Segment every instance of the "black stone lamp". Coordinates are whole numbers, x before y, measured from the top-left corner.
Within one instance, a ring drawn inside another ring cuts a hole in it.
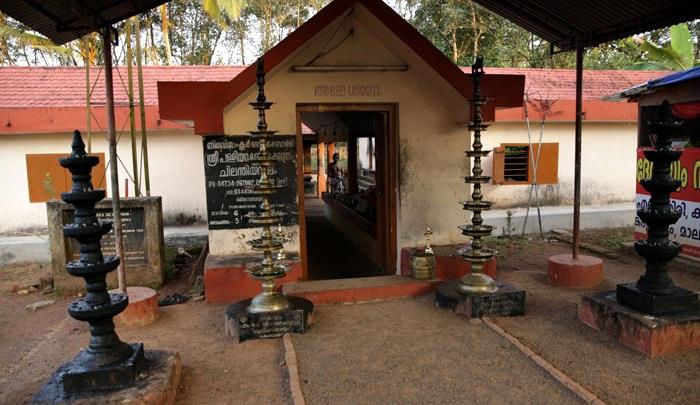
[[[72,318],[89,323],[91,336],[88,347],[80,352],[72,361],[63,365],[57,372],[63,389],[66,394],[84,391],[104,390],[131,385],[144,368],[143,344],[128,344],[121,341],[115,331],[113,317],[125,310],[128,304],[128,297],[121,293],[107,293],[106,275],[118,267],[120,259],[115,256],[103,256],[100,242],[102,237],[112,229],[112,222],[100,221],[96,218],[95,204],[105,198],[105,190],[94,190],[91,181],[91,169],[99,163],[99,157],[87,155],[80,132],[75,130],[72,143],[72,152],[70,157],[60,159],[60,164],[71,172],[73,184],[71,191],[61,194],[62,199],[74,207],[73,223],[64,226],[63,231],[64,235],[77,240],[80,246],[80,259],[68,263],[65,268],[71,276],[82,277],[86,280],[86,296],[70,304],[68,311]]]
[[[669,240],[669,226],[675,223],[682,216],[681,212],[674,210],[670,202],[670,194],[680,187],[682,181],[672,178],[670,166],[680,158],[682,150],[672,150],[672,140],[684,124],[674,118],[668,101],[664,101],[659,110],[657,121],[649,123],[650,128],[656,136],[655,149],[644,151],[645,157],[654,164],[651,178],[641,180],[641,184],[651,195],[648,206],[637,210],[638,217],[647,225],[648,238],[635,242],[635,249],[646,261],[646,271],[636,283],[622,284],[617,285],[617,299],[619,303],[639,311],[653,315],[669,314],[698,309],[698,294],[676,286],[668,274],[667,264],[681,252],[680,244]]]

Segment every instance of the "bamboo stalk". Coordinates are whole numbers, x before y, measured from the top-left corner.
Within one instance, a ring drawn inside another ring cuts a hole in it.
[[[108,124],[107,131],[109,146],[109,151],[111,182],[112,204],[113,219],[115,246],[116,255],[120,258],[120,263],[117,270],[118,284],[118,288],[122,293],[126,293],[125,261],[121,218],[118,171],[118,162],[116,132],[114,102],[112,61],[111,44],[111,26],[106,26],[102,32],[104,61],[105,81],[105,93],[107,112],[107,118]]]
[[[136,60],[137,67],[139,98],[141,129],[142,151],[142,155],[144,171],[142,178],[144,179],[146,191],[146,195],[150,197],[151,193],[150,186],[149,163],[148,158],[148,148],[145,105],[144,96],[143,74],[142,61],[142,55],[140,33],[140,23],[138,15],[135,19]]]
[[[90,70],[90,47],[89,36],[85,36],[83,39],[84,43],[84,61],[86,70],[85,74],[86,82],[86,122],[87,136],[88,140],[87,147],[88,154],[91,154],[91,142],[92,138],[91,125],[91,93]]]
[[[137,153],[134,103],[133,74],[133,56],[131,40],[132,38],[132,33],[133,19],[128,19],[126,22],[125,38],[126,44],[126,60],[128,76],[128,89],[129,109],[130,131],[131,146],[134,189],[134,196],[139,198],[140,194],[139,170]]]

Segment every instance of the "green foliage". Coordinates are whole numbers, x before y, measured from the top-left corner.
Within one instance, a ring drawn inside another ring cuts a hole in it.
[[[139,15],[145,64],[245,64],[272,47],[331,1],[329,0],[172,0],[165,5]],[[459,66],[469,66],[477,55],[483,56],[487,66],[539,68],[574,68],[574,56],[572,52],[550,55],[550,44],[528,31],[469,0],[384,0]],[[636,41],[630,38],[610,42],[587,50],[585,64],[586,69],[686,69],[700,58],[700,50],[697,46],[700,20],[646,33]],[[0,14],[0,65],[15,64],[40,65],[76,65],[87,54],[99,64],[101,41],[91,41],[88,53],[78,41],[59,47],[15,21]],[[115,53],[115,63],[124,63],[123,36]],[[124,22],[115,26],[123,33]]]
[[[60,65],[75,65],[74,53],[77,51],[69,45],[63,46],[58,46],[50,40],[33,32],[29,28],[18,22],[7,17],[0,13],[0,66],[5,64],[12,65],[19,63],[24,63],[28,65],[48,62],[46,58],[55,58]]]
[[[664,45],[657,44],[643,37],[638,38],[639,47],[643,52],[643,61],[636,62],[631,68],[641,70],[684,70],[693,66],[695,58],[695,48],[692,36],[688,24],[683,23],[672,26],[668,30],[670,40]]]

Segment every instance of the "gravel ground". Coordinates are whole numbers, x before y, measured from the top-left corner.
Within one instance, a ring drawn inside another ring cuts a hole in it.
[[[129,342],[143,342],[146,349],[161,349],[179,351],[184,366],[176,404],[287,404],[291,402],[283,359],[282,342],[278,340],[263,340],[247,342],[243,345],[235,345],[223,332],[223,305],[206,305],[201,302],[191,302],[185,304],[161,308],[161,319],[154,324],[141,328],[120,328],[118,332],[122,340]],[[4,295],[0,300],[0,317],[3,321],[0,330],[0,361],[7,366],[0,368],[0,404],[18,404],[27,402],[60,364],[73,358],[87,341],[89,332],[85,325],[67,316],[66,308],[71,299],[63,299],[48,308],[32,313],[23,309],[23,301],[31,302],[39,296],[15,297],[10,301]]]
[[[293,335],[293,341],[298,357],[304,395],[309,404],[376,404],[481,403],[555,403],[559,404],[580,403],[575,397],[527,358],[479,321],[470,321],[434,307],[431,296],[418,298],[347,306],[324,306],[317,308],[317,319],[310,332],[304,335]]]
[[[307,334],[294,336],[304,394],[308,404],[427,403],[578,403],[576,397],[480,321],[470,321],[434,307],[431,296],[377,303],[317,307],[316,321]],[[607,403],[615,404],[700,403],[700,350],[692,350],[651,360],[581,324],[576,315],[581,292],[550,287],[546,282],[547,257],[570,251],[570,246],[557,242],[521,240],[496,246],[501,252],[499,263],[500,277],[527,290],[527,313],[525,317],[493,319],[497,324]],[[180,404],[290,404],[290,398],[281,340],[250,341],[237,346],[222,333],[224,306],[192,302],[161,309],[161,320],[145,328],[120,328],[118,332],[125,341],[145,343],[146,348],[175,350],[181,353],[184,369],[176,403]],[[68,317],[65,309],[72,299],[34,293],[23,297],[9,292],[13,285],[24,285],[47,271],[34,265],[0,268],[0,374],[0,404],[20,404],[28,401],[59,365],[75,356],[88,340],[87,326]],[[606,260],[604,290],[613,290],[616,283],[636,280],[643,271],[643,263],[632,254],[623,261]],[[700,290],[700,272],[692,272],[681,264],[675,264],[672,274],[676,283],[692,290]],[[56,299],[54,304],[32,313],[24,305],[45,299]]]
[[[700,404],[700,349],[690,350],[653,359],[630,349],[588,327],[579,321],[577,312],[580,296],[593,290],[569,290],[552,287],[546,283],[547,257],[564,252],[570,247],[561,243],[550,243],[534,241],[524,248],[530,254],[524,255],[510,249],[499,264],[503,279],[527,290],[527,312],[525,317],[495,319],[496,323],[580,384],[610,404],[656,404],[661,403]],[[627,256],[624,263],[614,260],[604,260],[605,281],[597,290],[614,290],[617,283],[634,281],[643,273],[644,263],[634,256]],[[695,291],[700,291],[700,274],[676,263],[671,274],[677,284]]]

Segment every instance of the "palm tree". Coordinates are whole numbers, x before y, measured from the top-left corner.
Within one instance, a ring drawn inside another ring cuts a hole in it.
[[[20,56],[24,58],[26,63],[29,65],[37,64],[36,56],[41,56],[45,65],[49,62],[45,58],[46,55],[55,56],[61,65],[76,65],[74,50],[70,45],[59,46],[49,39],[43,36],[33,33],[23,25],[9,18],[0,12],[0,64],[16,64],[16,59],[12,54],[12,49],[13,45],[17,47],[16,51],[20,52]],[[27,51],[29,49],[34,50],[34,61],[30,60],[30,56]]]
[[[239,45],[241,54],[241,63],[245,65],[245,42],[247,38],[247,23],[243,17],[245,8],[249,6],[249,0],[202,0],[202,7],[214,22],[224,29],[231,28]]]

